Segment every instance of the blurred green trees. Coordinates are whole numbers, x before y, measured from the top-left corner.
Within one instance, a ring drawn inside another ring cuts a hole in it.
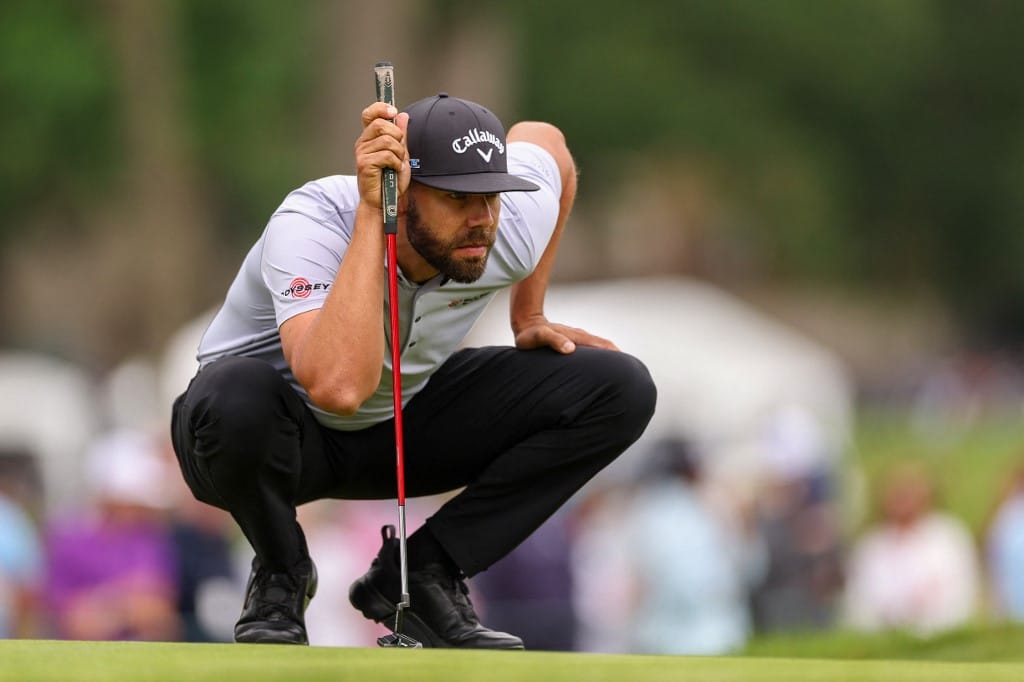
[[[623,150],[644,150],[654,166],[677,154],[702,159],[737,209],[742,238],[758,245],[762,266],[777,276],[842,282],[852,286],[935,288],[956,306],[965,321],[995,333],[1024,334],[1024,191],[1024,82],[1015,71],[1024,59],[1024,4],[994,0],[966,3],[955,0],[846,0],[824,3],[807,0],[733,0],[647,1],[604,13],[591,2],[530,0],[519,3],[527,88],[523,110],[556,121],[567,130],[588,175],[618,183],[616,155]]]
[[[188,109],[196,138],[195,142],[216,206],[218,225],[249,240],[289,190],[304,180],[307,141],[304,136],[310,120],[310,94],[316,86],[311,69],[315,46],[311,38],[313,16],[308,0],[284,3],[274,0],[187,0],[180,18],[187,85]]]
[[[46,203],[50,209],[67,210],[102,188],[118,158],[114,143],[116,126],[111,51],[105,43],[101,23],[89,4],[70,2],[32,2],[28,0],[13,0],[0,4],[0,216],[0,240],[9,239],[21,231],[20,222],[26,212]]]
[[[1024,333],[1024,82],[1014,70],[1024,59],[1024,3],[1001,0],[837,0],[826,3],[809,0],[649,0],[627,4],[610,0],[520,0],[515,3],[441,0],[401,5],[438,18],[414,46],[425,58],[444,49],[451,18],[486,10],[500,17],[516,41],[509,73],[519,116],[552,120],[565,130],[587,180],[581,187],[581,205],[631,181],[638,158],[655,171],[683,164],[697,173],[721,210],[713,227],[752,254],[744,266],[754,277],[886,290],[895,288],[939,292],[969,324],[993,337],[1017,340]],[[222,241],[239,246],[250,241],[287,190],[306,179],[316,143],[309,131],[316,114],[318,41],[331,34],[316,25],[325,3],[311,0],[180,0],[166,3],[177,53],[185,136],[206,213]],[[37,215],[77,211],[105,197],[125,168],[120,99],[129,95],[119,83],[109,27],[110,2],[6,0],[0,11],[0,258],[30,225],[35,229],[77,229],[75,220],[38,221]]]

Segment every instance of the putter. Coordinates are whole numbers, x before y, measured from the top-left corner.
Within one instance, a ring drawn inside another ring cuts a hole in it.
[[[400,359],[400,336],[397,285],[397,219],[398,179],[395,169],[383,169],[382,180],[382,202],[386,247],[393,384],[399,541],[399,552],[401,583],[401,598],[397,604],[393,632],[377,639],[378,646],[392,648],[422,648],[422,643],[402,633],[403,619],[403,610],[410,606],[406,544],[406,529],[402,411]],[[391,62],[378,62],[374,67],[377,101],[394,105],[394,70]]]

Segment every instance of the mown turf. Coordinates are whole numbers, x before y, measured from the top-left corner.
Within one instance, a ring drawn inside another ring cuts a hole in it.
[[[822,633],[801,633],[758,637],[751,641],[744,653],[753,657],[811,658],[828,659],[889,659],[976,662],[1024,662],[1024,625],[1002,625],[961,629],[926,638],[903,632],[868,634],[837,631]]]
[[[1024,664],[915,661],[851,661],[768,658],[724,658],[574,654],[566,653],[356,649],[254,645],[214,645],[0,640],[0,682],[72,681],[91,682],[265,682],[335,682],[378,680],[458,682],[527,680],[531,682],[610,681],[635,680],[643,682],[711,682],[741,680],[745,682],[799,682],[805,680],[827,680],[831,682],[940,682],[956,680],[1017,682],[1024,679]]]

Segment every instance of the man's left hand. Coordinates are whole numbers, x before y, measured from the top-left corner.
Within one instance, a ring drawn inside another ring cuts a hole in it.
[[[592,334],[582,329],[550,322],[544,318],[538,317],[531,320],[515,331],[515,344],[517,348],[524,350],[549,347],[563,354],[573,353],[577,345],[587,346],[618,351],[618,347],[609,340]]]

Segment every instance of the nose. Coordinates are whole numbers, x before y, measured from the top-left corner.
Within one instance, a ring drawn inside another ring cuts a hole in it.
[[[467,221],[470,226],[489,226],[495,224],[498,205],[498,194],[492,195],[471,195],[468,199],[466,206],[467,214]]]

